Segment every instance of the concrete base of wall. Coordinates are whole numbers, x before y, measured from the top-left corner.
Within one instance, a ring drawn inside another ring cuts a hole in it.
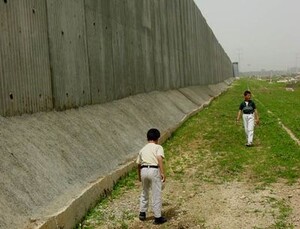
[[[183,122],[207,105],[214,98],[227,89],[234,79],[230,79],[216,85],[204,86],[196,86],[163,92],[154,92],[132,96],[105,104],[90,106],[59,112],[40,113],[7,118],[0,117],[0,154],[2,161],[0,168],[1,173],[0,182],[0,228],[27,228],[40,228],[44,229],[61,228],[73,228],[75,224],[79,222],[89,209],[93,207],[102,194],[111,189],[116,181],[135,166],[134,160],[139,150],[146,142],[146,133],[149,128],[155,127],[161,130],[162,134],[161,142],[165,141]]]

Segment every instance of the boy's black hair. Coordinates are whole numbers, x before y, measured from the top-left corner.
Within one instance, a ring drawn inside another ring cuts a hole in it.
[[[158,129],[153,128],[149,130],[148,129],[147,136],[147,140],[149,141],[153,140],[151,141],[155,141],[159,139],[160,137],[160,133]]]
[[[247,89],[244,93],[244,97],[245,96],[249,94],[250,94],[252,93],[248,90]]]

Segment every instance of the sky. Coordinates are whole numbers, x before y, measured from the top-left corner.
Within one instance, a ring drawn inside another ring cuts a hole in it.
[[[272,70],[287,70],[292,67],[300,67],[300,0],[194,0],[219,42],[222,46],[232,62],[239,62],[239,70],[243,72],[249,71]]]

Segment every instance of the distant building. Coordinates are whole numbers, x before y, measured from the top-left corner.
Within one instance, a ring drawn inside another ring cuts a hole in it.
[[[268,70],[262,69],[259,71],[254,71],[242,72],[241,74],[242,76],[246,76],[250,77],[248,76],[261,77],[276,77],[278,76],[287,75],[287,72],[286,71],[278,70]]]
[[[238,62],[233,62],[233,69],[234,77],[239,77],[239,71]]]

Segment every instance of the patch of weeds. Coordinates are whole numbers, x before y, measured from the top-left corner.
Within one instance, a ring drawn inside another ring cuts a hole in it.
[[[123,191],[131,189],[135,187],[135,182],[137,179],[137,173],[136,169],[134,169],[131,171],[118,181],[117,182],[114,186],[110,196],[110,198],[115,198],[119,197],[122,193]]]
[[[206,228],[205,223],[206,225],[206,220],[204,218],[200,218],[196,221],[197,223],[197,225],[199,225],[201,229],[204,228],[202,229]]]
[[[122,221],[120,227],[122,229],[128,229],[129,227],[127,223]]]
[[[110,221],[114,221],[116,217],[114,216],[116,215],[109,215],[108,218]]]
[[[276,212],[277,213],[273,212],[273,215],[275,219],[275,224],[274,224],[268,228],[272,229],[292,229],[294,228],[293,225],[288,222],[290,215],[292,211],[291,207],[287,204],[285,200],[281,199],[282,200],[277,200],[276,198],[272,197],[268,197],[267,201],[269,202],[267,203],[271,203],[271,206]]]
[[[136,217],[136,213],[128,210],[126,210],[123,214],[122,219],[125,220],[131,220],[135,218]]]
[[[117,220],[116,219],[115,215],[111,215],[107,216],[106,213],[105,209],[109,203],[115,199],[120,197],[124,191],[129,190],[135,188],[135,182],[137,179],[137,173],[136,169],[134,169],[128,173],[118,180],[114,186],[112,190],[109,190],[104,193],[100,198],[97,205],[93,209],[89,210],[82,222],[75,227],[77,229],[91,229],[95,227],[103,224],[105,220],[113,221]],[[124,228],[126,227],[121,227]]]
[[[252,212],[257,213],[262,213],[262,210],[258,209],[256,209]]]
[[[278,208],[279,210],[279,214],[276,219],[275,228],[293,228],[293,226],[289,223],[287,222],[292,211],[292,210],[289,206],[284,200],[281,200],[274,203],[274,207]]]
[[[175,175],[176,178],[177,176],[177,179],[183,176],[185,172],[184,168],[182,167],[184,166],[180,166],[180,165],[176,167],[173,171]]]
[[[266,184],[264,183],[260,183],[256,185],[254,189],[254,192],[265,190],[266,190]]]

